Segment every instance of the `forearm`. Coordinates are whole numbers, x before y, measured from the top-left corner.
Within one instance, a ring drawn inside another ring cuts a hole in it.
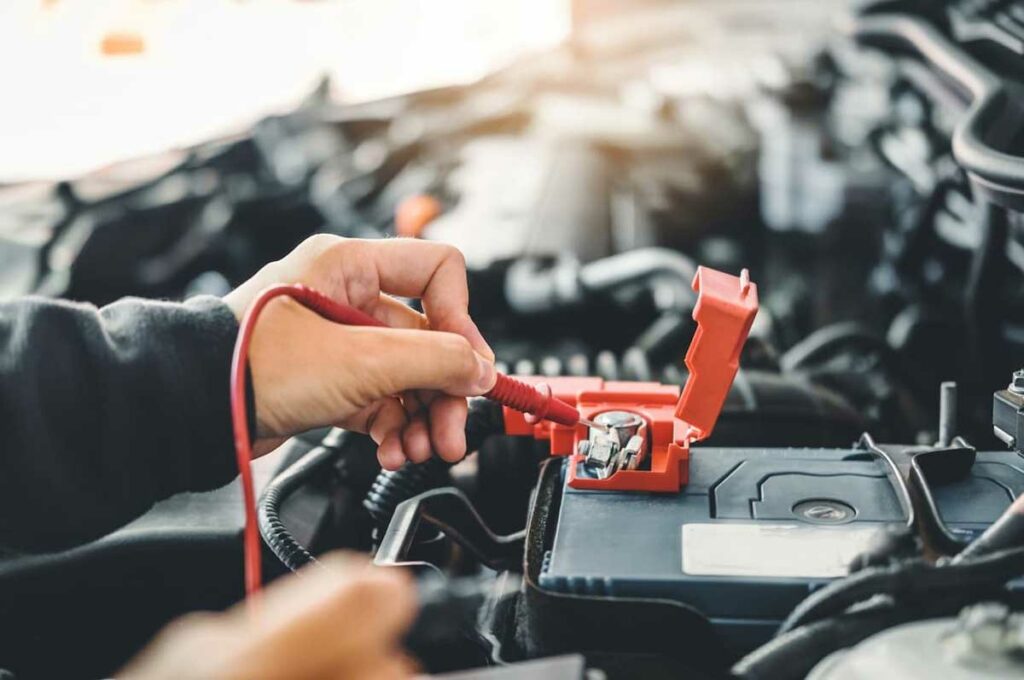
[[[21,550],[52,550],[101,536],[139,515],[156,501],[180,491],[214,488],[229,481],[234,473],[228,391],[230,356],[237,327],[232,311],[215,298],[200,298],[183,305],[126,299],[99,310],[91,306],[35,299],[0,304],[0,508],[0,546]]]

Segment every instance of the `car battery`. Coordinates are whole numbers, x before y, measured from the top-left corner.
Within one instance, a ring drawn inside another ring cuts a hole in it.
[[[870,450],[806,449],[746,449],[695,447],[690,451],[689,483],[676,492],[660,493],[579,489],[564,482],[554,537],[539,576],[542,589],[583,595],[664,598],[691,605],[708,617],[724,641],[737,652],[748,650],[768,639],[793,608],[813,590],[848,573],[848,565],[888,529],[907,527],[913,517],[908,489],[891,459]],[[570,458],[565,465],[582,465]]]
[[[938,550],[952,553],[992,522],[1024,487],[1017,453],[980,453],[960,438],[946,437],[943,446],[920,447],[880,446],[867,435],[852,449],[721,448],[699,445],[711,435],[738,366],[740,352],[758,307],[756,288],[745,271],[736,277],[700,267],[692,285],[698,296],[693,315],[698,327],[684,360],[689,373],[684,388],[654,383],[620,383],[591,378],[553,378],[543,387],[563,401],[574,404],[586,426],[549,425],[506,408],[504,415],[506,435],[529,435],[549,442],[551,455],[564,457],[556,527],[540,565],[538,584],[548,591],[598,597],[647,598],[676,601],[702,612],[731,650],[741,654],[765,642],[800,602],[816,589],[847,575],[858,556],[877,550],[894,530],[905,533],[915,526],[918,514],[945,539]],[[1011,399],[1014,411],[997,422],[997,432],[1018,432],[1019,403]]]

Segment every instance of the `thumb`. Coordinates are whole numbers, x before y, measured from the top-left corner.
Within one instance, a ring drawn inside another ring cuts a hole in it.
[[[363,366],[368,373],[372,386],[377,387],[381,397],[409,390],[422,389],[438,390],[454,396],[474,396],[484,394],[494,386],[497,376],[493,360],[476,352],[466,338],[458,334],[438,331],[365,328],[348,328],[349,332],[360,337],[355,341],[363,347]]]

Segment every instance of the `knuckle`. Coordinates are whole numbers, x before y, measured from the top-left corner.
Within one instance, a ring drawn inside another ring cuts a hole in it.
[[[284,260],[276,260],[264,264],[258,271],[255,277],[268,282],[276,282],[282,280],[285,274],[283,270],[284,268]]]
[[[380,285],[376,273],[376,269],[364,258],[354,258],[351,266],[345,275],[345,287],[350,304],[360,308],[368,307],[379,299]]]
[[[459,390],[464,389],[467,383],[475,381],[479,369],[476,354],[468,340],[460,335],[446,333],[443,340],[447,359],[446,373],[448,376],[446,388]]]
[[[318,253],[318,260],[330,267],[337,268],[340,261],[343,267],[347,268],[350,262],[358,262],[362,259],[361,252],[364,247],[363,243],[357,240],[347,239],[340,237],[332,237],[332,242],[321,249]]]
[[[449,244],[443,244],[442,246],[443,260],[453,265],[461,271],[466,271],[466,259],[464,254],[461,250],[454,246]]]
[[[343,245],[347,239],[336,235],[323,233],[319,233],[310,236],[303,240],[297,250],[312,253],[320,253],[329,249]]]
[[[452,333],[443,333],[439,340],[444,351],[452,360],[460,365],[475,367],[475,361],[474,352],[471,345],[467,339],[460,335]]]

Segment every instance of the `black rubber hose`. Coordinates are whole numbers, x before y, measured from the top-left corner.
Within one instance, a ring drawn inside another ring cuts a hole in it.
[[[450,464],[438,458],[432,458],[426,462],[417,464],[407,462],[395,472],[382,470],[373,483],[363,503],[364,507],[379,527],[386,527],[390,521],[396,507],[402,502],[425,491],[445,485],[449,478]],[[476,451],[489,436],[505,432],[501,405],[483,398],[470,399],[466,428],[467,452]]]
[[[853,612],[805,626],[773,639],[755,650],[739,661],[732,669],[732,676],[746,680],[794,680],[805,677],[818,662],[833,651],[855,645],[874,634],[892,626],[914,619],[916,614],[905,609],[887,609]]]
[[[812,363],[831,356],[839,349],[851,346],[860,346],[880,351],[888,358],[892,351],[885,339],[872,332],[857,322],[837,322],[837,323],[817,329],[784,353],[779,361],[781,369],[786,372],[804,368],[808,363]]]
[[[750,653],[732,667],[732,676],[746,680],[803,680],[821,660],[839,650],[849,648],[882,631],[905,623],[955,615],[964,607],[989,598],[998,600],[1001,596],[996,592],[988,592],[982,595],[971,593],[948,593],[941,597],[930,597],[908,604],[881,603],[849,611],[837,616],[806,625],[773,639]]]
[[[794,609],[780,627],[778,635],[784,634],[806,624],[839,614],[851,606],[877,595],[888,595],[896,598],[929,594],[935,597],[947,590],[965,591],[970,588],[985,587],[1002,583],[1024,573],[1024,547],[992,553],[956,564],[933,565],[920,560],[884,567],[868,568],[827,586],[810,595]]]
[[[579,270],[578,279],[580,287],[586,292],[607,291],[621,286],[660,279],[673,281],[678,289],[680,298],[675,302],[692,304],[695,300],[695,294],[691,288],[691,284],[698,268],[693,260],[679,252],[667,248],[649,247],[624,252],[583,265]]]
[[[313,448],[278,475],[267,485],[258,503],[258,527],[264,541],[274,554],[289,570],[293,571],[316,561],[313,555],[295,539],[281,519],[280,512],[284,502],[294,491],[307,481],[310,475],[321,467],[329,464],[335,460],[344,446],[345,439],[354,435],[347,432],[338,431],[338,436],[330,446],[321,445]]]
[[[573,259],[560,259],[551,264],[547,261],[527,258],[520,259],[509,265],[505,282],[505,297],[510,308],[521,314],[549,312],[584,302],[589,295],[608,292],[623,287],[639,284],[654,285],[658,282],[669,287],[672,294],[663,297],[662,311],[678,311],[692,307],[696,298],[691,286],[697,267],[693,260],[676,251],[664,248],[650,247],[619,253],[581,265]]]

